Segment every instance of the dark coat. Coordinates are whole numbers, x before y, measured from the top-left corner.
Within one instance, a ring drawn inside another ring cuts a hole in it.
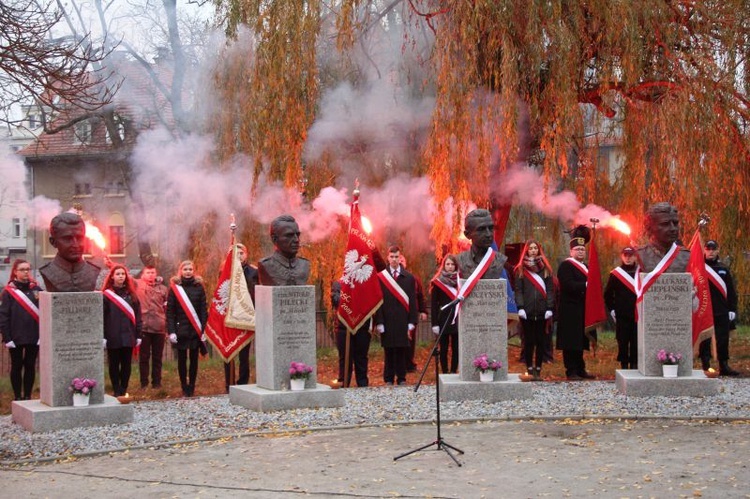
[[[39,304],[38,293],[43,290],[35,283],[24,283],[17,281],[13,281],[0,293],[0,330],[2,333],[3,344],[12,341],[18,346],[27,345],[36,345],[39,339],[39,324],[22,306],[15,297],[9,295],[10,291],[8,288],[12,286],[19,289],[38,307]]]
[[[585,334],[585,299],[587,276],[569,261],[565,260],[559,266],[557,275],[559,283],[559,299],[558,322],[556,344],[558,350],[589,350],[589,341]]]
[[[114,303],[106,296],[103,297],[104,337],[107,341],[107,349],[135,347],[137,339],[142,338],[142,319],[140,302],[134,299],[130,294],[126,288],[112,288],[118,296],[122,298],[133,308],[135,315],[136,322],[134,325],[125,313]]]
[[[615,311],[617,322],[622,319],[634,321],[635,319],[636,294],[621,281],[618,277],[611,273],[604,291],[604,298],[607,309]],[[622,265],[620,266],[629,276],[635,277],[636,264],[629,266]]]
[[[419,312],[416,294],[416,282],[414,276],[401,267],[396,282],[405,292],[409,299],[409,310],[406,309],[381,281],[380,285],[383,293],[383,303],[375,315],[375,324],[384,326],[385,331],[380,338],[383,348],[402,347],[409,347],[408,330],[408,324],[417,325]]]
[[[728,312],[732,311],[736,313],[738,300],[736,291],[732,276],[728,268],[718,259],[714,260],[705,260],[706,265],[710,266],[724,281],[727,288],[727,295],[726,300],[718,288],[709,279],[713,316],[719,316],[728,317]]]
[[[437,326],[442,329],[445,324],[445,330],[443,334],[458,335],[458,319],[454,324],[453,317],[455,311],[455,307],[450,307],[445,310],[441,310],[442,307],[451,302],[454,298],[449,295],[439,287],[433,284],[431,287],[431,322],[433,327]]]
[[[208,314],[205,289],[200,278],[183,279],[172,277],[172,284],[182,285],[199,318],[202,329],[201,333],[196,332],[186,313],[180,304],[171,285],[167,300],[167,328],[168,334],[176,334],[178,342],[173,347],[179,350],[199,348],[202,333],[205,329]]]
[[[555,303],[555,292],[553,278],[551,274],[545,277],[540,274],[544,282],[546,290],[546,298],[526,276],[517,277],[515,280],[515,297],[518,309],[523,309],[526,313],[528,320],[544,320],[546,311],[554,311]]]
[[[242,265],[243,274],[245,278],[249,293],[254,305],[255,303],[255,287],[259,281],[258,272],[257,268],[249,264]]]

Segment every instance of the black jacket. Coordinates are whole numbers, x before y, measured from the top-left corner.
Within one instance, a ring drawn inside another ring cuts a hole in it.
[[[112,288],[112,290],[132,307],[135,314],[135,324],[133,324],[127,315],[107,296],[103,296],[104,333],[104,337],[107,341],[107,349],[134,347],[137,339],[142,338],[142,319],[140,302],[131,295],[126,288]]]
[[[612,270],[604,291],[604,298],[607,309],[615,311],[617,321],[624,320],[635,321],[636,294],[617,277]],[[636,265],[627,266],[623,264],[619,266],[631,277],[635,277]]]
[[[410,345],[408,337],[408,324],[417,325],[419,312],[416,294],[416,284],[414,276],[400,266],[397,283],[409,298],[409,310],[406,309],[381,281],[381,287],[383,294],[383,303],[375,315],[375,324],[384,326],[384,332],[381,337],[381,343],[384,348],[397,347],[406,347]]]
[[[38,307],[38,293],[43,290],[35,283],[24,283],[17,281],[13,281],[6,286],[0,295],[0,328],[4,344],[12,340],[17,346],[26,345],[36,345],[39,339],[39,324],[23,307],[16,298],[10,295],[10,287],[14,287],[20,290]]]
[[[556,347],[561,350],[589,350],[589,341],[585,334],[585,299],[587,276],[577,268],[575,264],[566,259],[559,266],[557,275],[559,283],[559,305]]]
[[[544,278],[542,274],[538,274],[544,281],[546,292],[546,297],[541,293],[530,279],[525,276],[516,277],[515,282],[515,298],[519,312],[522,308],[525,312],[528,320],[544,320],[545,311],[553,311],[555,303],[555,293],[553,279],[551,274]]]
[[[174,347],[180,350],[198,348],[201,336],[205,329],[207,318],[207,301],[204,287],[200,278],[181,279],[173,276],[170,284],[182,285],[188,298],[192,304],[197,314],[201,324],[201,332],[197,333],[178,300],[172,287],[170,286],[167,302],[167,328],[168,334],[176,334],[178,342]]]
[[[726,284],[727,292],[726,299],[717,286],[709,279],[712,304],[713,315],[718,316],[728,316],[728,312],[732,311],[736,313],[738,300],[737,295],[732,276],[728,268],[717,258],[716,260],[710,260],[706,259],[705,263],[719,275]]]

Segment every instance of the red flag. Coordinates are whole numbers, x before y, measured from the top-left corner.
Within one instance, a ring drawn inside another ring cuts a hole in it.
[[[343,274],[340,279],[341,289],[340,301],[337,311],[338,317],[351,333],[355,333],[372,316],[382,303],[382,292],[378,276],[379,265],[382,261],[375,244],[362,227],[357,193],[352,203],[347,249],[345,256]]]
[[[601,271],[595,244],[595,238],[592,237],[590,245],[586,293],[585,302],[585,330],[594,329],[606,321],[606,317],[601,280]]]
[[[696,231],[690,243],[690,257],[687,269],[693,276],[693,285],[695,292],[695,299],[699,301],[698,306],[693,312],[692,331],[692,337],[694,350],[696,350],[701,341],[712,338],[714,334],[713,314],[709,281],[706,273],[703,249],[699,231]]]
[[[233,244],[232,249],[228,252],[211,303],[205,333],[208,339],[214,346],[221,357],[228,363],[251,340],[255,331],[234,328],[224,325],[230,301],[230,291],[232,283],[232,263],[235,257],[236,248]],[[238,264],[236,268],[242,268]],[[244,275],[241,282],[244,283]]]

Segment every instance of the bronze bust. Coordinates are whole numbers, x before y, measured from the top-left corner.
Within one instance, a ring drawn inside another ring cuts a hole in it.
[[[465,227],[464,234],[472,242],[470,250],[459,253],[457,257],[462,279],[467,279],[477,267],[494,241],[494,223],[490,212],[485,209],[475,209],[466,215],[464,223]],[[503,268],[507,257],[496,251],[495,259],[481,278],[486,279],[501,279]]]
[[[50,235],[49,240],[50,244],[57,249],[57,254],[52,261],[40,267],[39,271],[43,278],[46,291],[53,292],[87,292],[94,291],[100,271],[99,267],[84,260],[83,256],[85,236],[85,224],[83,220],[78,214],[68,212],[55,216],[50,223],[49,231]]]
[[[289,215],[282,215],[273,220],[270,227],[270,235],[275,247],[275,252],[271,255],[262,259],[258,263],[258,272],[259,284],[268,286],[307,285],[310,273],[310,261],[296,256],[300,246],[300,231],[295,219]]]
[[[679,239],[679,220],[677,208],[666,202],[651,204],[647,210],[644,222],[644,226],[649,238],[649,243],[638,248],[637,252],[639,264],[642,272],[652,272],[675,242],[679,245],[678,255],[665,272],[672,273],[686,272],[690,254],[688,250],[681,246]]]

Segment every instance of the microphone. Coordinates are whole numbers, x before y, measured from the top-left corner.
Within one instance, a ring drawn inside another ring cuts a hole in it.
[[[460,296],[440,308],[441,311],[449,308],[463,301],[464,301],[465,297]]]

